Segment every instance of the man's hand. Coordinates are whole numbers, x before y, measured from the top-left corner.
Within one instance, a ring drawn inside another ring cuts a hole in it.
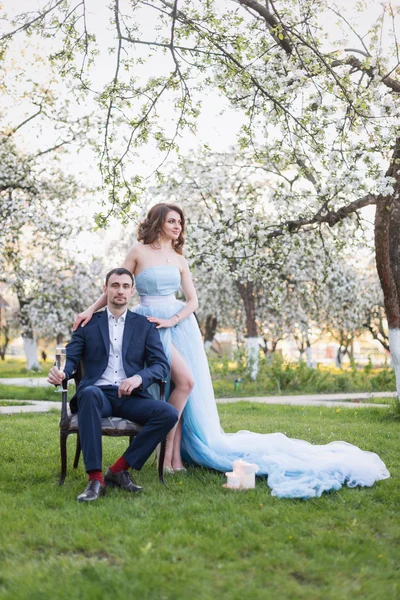
[[[61,385],[61,384],[65,377],[66,376],[64,372],[57,369],[57,367],[53,366],[50,370],[49,372],[47,381],[51,384],[56,385]]]
[[[139,375],[135,375],[122,381],[119,386],[118,391],[118,397],[126,396],[130,395],[132,391],[140,387],[142,383],[142,379]]]

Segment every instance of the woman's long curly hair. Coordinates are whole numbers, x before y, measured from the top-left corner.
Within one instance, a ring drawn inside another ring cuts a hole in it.
[[[185,240],[184,236],[185,228],[185,219],[184,214],[181,208],[173,204],[162,203],[158,203],[150,209],[145,220],[138,225],[137,239],[144,244],[154,244],[162,233],[163,226],[166,220],[167,215],[170,211],[174,211],[180,215],[182,228],[178,239],[172,242],[174,250],[179,254],[182,254],[182,250]]]

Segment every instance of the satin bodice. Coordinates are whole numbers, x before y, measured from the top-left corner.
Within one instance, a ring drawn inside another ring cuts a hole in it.
[[[136,287],[139,296],[168,296],[176,293],[180,286],[180,280],[181,280],[179,268],[171,265],[162,265],[160,266],[148,267],[143,270],[135,277]]]

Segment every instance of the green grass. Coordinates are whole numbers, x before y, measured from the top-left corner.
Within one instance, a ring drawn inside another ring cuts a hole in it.
[[[53,360],[44,362],[45,361],[40,361],[41,370],[28,370],[26,367],[26,360],[17,358],[11,359],[7,358],[5,361],[0,360],[0,378],[35,377],[41,377],[46,376],[51,367],[53,366],[54,362]]]
[[[53,386],[44,387],[34,386],[17,386],[0,384],[0,402],[3,400],[32,400],[57,401],[61,401],[61,394],[55,392],[55,387]],[[71,384],[68,394],[71,398],[75,388]]]
[[[69,440],[69,471],[65,485],[58,488],[58,414],[0,416],[0,490],[0,598],[10,600],[107,599],[181,600],[241,599],[264,600],[270,598],[328,600],[399,598],[400,501],[398,447],[400,420],[393,410],[375,408],[357,410],[277,406],[240,403],[219,407],[223,427],[227,432],[245,428],[264,432],[283,431],[292,436],[321,444],[340,438],[379,453],[391,472],[392,478],[367,489],[343,489],[312,501],[278,500],[271,496],[265,480],[258,480],[256,490],[236,492],[223,489],[224,475],[192,467],[185,477],[169,477],[166,487],[158,484],[154,467],[146,465],[136,480],[146,487],[142,495],[131,497],[115,489],[93,505],[79,505],[74,498],[86,485],[82,464],[75,473],[71,467],[75,438]],[[125,439],[107,439],[103,441],[105,466],[121,454],[126,444]]]

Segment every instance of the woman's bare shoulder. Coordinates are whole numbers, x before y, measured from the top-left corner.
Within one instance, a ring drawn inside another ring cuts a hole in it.
[[[135,258],[142,255],[145,250],[144,251],[144,246],[145,245],[140,242],[135,242],[129,249],[127,255],[127,257],[131,257]]]
[[[182,255],[178,255],[178,259],[179,267],[181,272],[189,270],[189,265],[187,259]]]
[[[124,262],[123,266],[129,270],[134,273],[136,266],[137,261],[140,259],[143,254],[143,245],[139,242],[135,242],[129,249]]]

